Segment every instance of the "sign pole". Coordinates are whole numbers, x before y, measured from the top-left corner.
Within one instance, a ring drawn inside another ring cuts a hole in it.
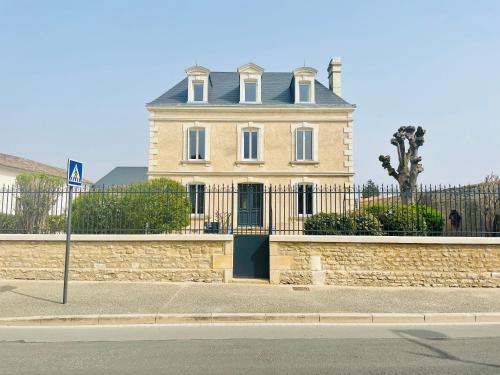
[[[68,275],[69,277],[69,263],[71,232],[71,208],[72,204],[73,186],[69,185],[68,206],[67,224],[66,239],[65,263],[64,268],[64,275],[63,298],[63,304],[67,304]]]

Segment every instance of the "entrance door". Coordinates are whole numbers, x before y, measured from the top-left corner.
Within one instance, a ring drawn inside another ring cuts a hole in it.
[[[263,184],[238,184],[238,226],[262,226],[263,220]]]
[[[250,278],[269,279],[269,235],[234,235],[233,268],[233,276],[236,278]]]

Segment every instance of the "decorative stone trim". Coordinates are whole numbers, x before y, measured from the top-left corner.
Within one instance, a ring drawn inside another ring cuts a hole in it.
[[[143,234],[132,235],[128,234],[121,235],[117,234],[79,235],[76,234],[71,236],[71,241],[98,241],[105,242],[124,241],[129,242],[142,241],[140,242],[148,241],[152,242],[157,241],[197,241],[201,242],[210,241],[233,241],[233,235],[223,234],[153,234],[149,235]],[[62,234],[0,234],[0,241],[66,241],[66,235]]]
[[[304,235],[270,235],[270,242],[283,242],[326,243],[330,242],[335,243],[358,243],[411,244],[453,244],[476,245],[489,244],[500,245],[500,238],[470,237],[440,237],[396,236],[326,236]]]

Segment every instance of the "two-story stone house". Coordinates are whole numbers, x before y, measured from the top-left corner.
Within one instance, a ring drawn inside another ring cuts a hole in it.
[[[277,185],[294,187],[303,198],[297,210],[298,214],[312,214],[313,204],[307,200],[316,185],[340,185],[353,183],[352,146],[352,114],[356,107],[341,98],[341,60],[335,57],[328,65],[328,89],[316,79],[317,70],[310,67],[300,67],[291,72],[265,72],[263,68],[252,63],[241,66],[234,72],[214,72],[202,66],[194,66],[187,69],[185,78],[162,95],[147,105],[150,123],[148,178],[167,177],[184,183],[192,195],[194,214],[203,214],[205,202],[195,198],[210,185],[233,185],[240,193],[237,210],[241,213],[245,206],[261,206],[262,203],[252,202],[251,194],[243,194],[249,191],[260,191],[264,186]]]

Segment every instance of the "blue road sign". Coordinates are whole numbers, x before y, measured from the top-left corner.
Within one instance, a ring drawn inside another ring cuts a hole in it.
[[[83,176],[82,171],[83,173],[83,163],[75,160],[68,159],[67,176],[67,182],[68,186],[74,186],[78,187],[82,185]]]

